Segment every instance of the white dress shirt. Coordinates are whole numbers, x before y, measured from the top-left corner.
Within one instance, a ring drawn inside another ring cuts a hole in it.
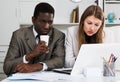
[[[79,51],[78,48],[78,39],[77,41],[78,37],[77,39],[78,34],[77,36],[78,26],[71,26],[73,27],[69,27],[67,30],[66,39],[66,45],[65,43],[66,48],[65,63],[65,67],[73,67],[73,66],[75,62],[75,60],[77,56]],[[104,37],[103,38],[103,42],[106,43],[113,43],[114,41],[114,36],[112,32],[108,29],[104,29],[103,35]]]

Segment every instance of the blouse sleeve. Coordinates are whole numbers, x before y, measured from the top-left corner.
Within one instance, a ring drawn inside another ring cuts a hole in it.
[[[75,62],[76,56],[75,58],[74,47],[75,40],[74,42],[75,36],[73,32],[73,28],[72,30],[71,27],[67,29],[66,38],[66,43],[65,41],[66,45],[65,43],[66,50],[64,51],[66,51],[65,60],[65,67],[73,67],[73,66]],[[75,27],[74,26],[74,28],[75,28]]]

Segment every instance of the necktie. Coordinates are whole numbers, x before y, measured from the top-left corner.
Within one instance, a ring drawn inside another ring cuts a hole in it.
[[[40,42],[40,35],[38,35],[36,36],[37,42]]]

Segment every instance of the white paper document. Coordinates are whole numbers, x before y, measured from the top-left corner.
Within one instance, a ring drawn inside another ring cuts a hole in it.
[[[59,80],[67,80],[70,76],[65,74],[61,74],[52,72],[33,72],[31,73],[18,73],[11,75],[13,76],[8,77],[8,79],[12,81],[17,80],[32,80],[45,81],[51,82]]]

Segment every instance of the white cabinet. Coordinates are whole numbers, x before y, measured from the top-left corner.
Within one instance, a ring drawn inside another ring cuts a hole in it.
[[[8,49],[8,46],[0,46],[0,73],[3,73],[3,63]]]
[[[120,25],[120,13],[119,9],[120,5],[120,0],[104,0],[104,4],[103,9],[104,7],[105,21],[105,25],[107,26],[111,26]]]
[[[18,29],[19,23],[18,25],[17,13],[17,9],[18,1],[16,0],[0,0],[0,45],[9,45],[10,40],[11,38],[12,33],[17,27]]]
[[[8,46],[0,46],[0,62],[4,63],[3,62],[5,57],[8,49]]]
[[[0,45],[0,81],[3,79],[7,77],[4,73],[3,70],[3,63],[8,49],[8,46],[4,45]]]

